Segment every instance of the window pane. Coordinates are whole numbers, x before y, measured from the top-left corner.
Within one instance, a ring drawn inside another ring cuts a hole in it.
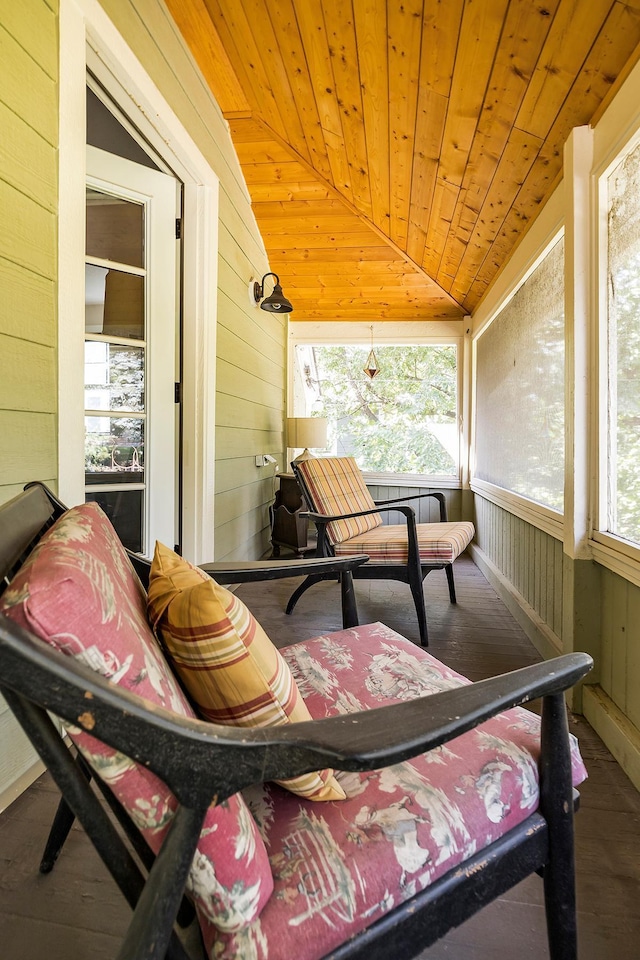
[[[134,412],[142,412],[144,408],[144,348],[106,343],[102,341],[85,341],[85,408],[92,410],[124,410]]]
[[[564,243],[559,241],[477,341],[476,477],[490,482],[557,510],[564,509]]]
[[[629,540],[640,542],[640,388],[640,202],[640,145],[628,155],[609,178],[608,308],[609,330],[609,438],[608,515],[606,529]]]
[[[144,420],[120,417],[101,417],[85,416],[85,483],[142,483],[144,479]]]
[[[145,339],[145,278],[131,274],[90,264],[85,265],[85,331],[89,333],[138,339]]]
[[[86,256],[117,262],[140,268],[144,267],[144,208],[141,204],[132,202],[103,193],[88,186],[86,194]]]
[[[86,502],[97,502],[106,513],[125,547],[135,552],[142,552],[143,510],[144,494],[142,490],[128,491],[87,492],[85,498]]]
[[[359,346],[296,346],[295,416],[321,415],[328,418],[328,452],[337,455],[353,455],[364,471],[446,476],[458,476],[458,444],[457,362],[455,345],[411,345],[374,347],[380,373],[371,380],[363,371],[371,348],[371,344]]]

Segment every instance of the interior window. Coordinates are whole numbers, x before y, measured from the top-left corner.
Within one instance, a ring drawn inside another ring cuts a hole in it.
[[[146,417],[146,364],[145,317],[144,206],[88,187],[86,212],[85,353],[85,471],[86,499],[98,502],[111,518],[126,547],[139,552],[143,547],[145,479],[144,456]]]

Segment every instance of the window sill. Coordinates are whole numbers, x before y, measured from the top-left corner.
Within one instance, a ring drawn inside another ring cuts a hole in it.
[[[362,471],[363,477],[367,485],[428,489],[461,489],[461,482],[459,477],[449,476],[443,477],[397,473],[379,473]]]
[[[564,537],[564,517],[562,513],[544,506],[521,495],[497,486],[486,481],[474,478],[470,481],[471,490],[478,495],[539,529],[558,540],[563,541]]]
[[[636,545],[612,534],[603,532],[595,532],[590,541],[594,560],[603,566],[624,579],[640,587],[640,545]]]

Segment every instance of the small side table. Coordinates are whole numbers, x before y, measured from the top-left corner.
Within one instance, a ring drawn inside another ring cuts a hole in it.
[[[279,558],[281,546],[289,547],[300,557],[314,547],[308,545],[308,533],[309,523],[307,518],[300,516],[300,512],[308,509],[294,474],[279,473],[278,477],[280,482],[280,489],[276,492],[274,504],[270,509],[271,517],[273,556]]]

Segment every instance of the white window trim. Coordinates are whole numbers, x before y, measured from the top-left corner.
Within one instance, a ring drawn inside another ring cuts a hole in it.
[[[372,486],[386,486],[395,487],[441,489],[461,489],[461,480],[452,475],[446,476],[397,473],[384,473],[368,471],[361,471],[366,484]]]
[[[640,84],[640,64],[637,64],[594,129],[593,164],[591,177],[592,205],[591,232],[593,237],[591,267],[592,282],[594,375],[591,396],[594,429],[591,449],[592,477],[590,545],[593,557],[601,565],[640,587],[640,545],[624,539],[607,530],[609,509],[607,493],[608,463],[608,300],[607,296],[608,242],[608,177],[625,156],[640,143],[640,104],[636,93]]]
[[[615,573],[623,577],[636,585],[640,587],[640,546],[609,533],[594,531],[591,540],[591,547],[593,558],[599,563]]]
[[[372,485],[420,488],[457,489],[468,486],[468,417],[464,415],[468,408],[469,356],[468,342],[469,326],[468,320],[435,322],[383,322],[373,325],[374,347],[388,345],[455,345],[457,350],[458,400],[459,469],[457,476],[446,476],[385,472],[362,472],[366,483]],[[360,344],[369,345],[371,337],[371,322],[300,322],[290,321],[288,344],[288,396],[293,397],[293,389],[295,347],[299,344],[314,346]],[[288,416],[294,416],[290,409]]]
[[[59,331],[59,409],[58,494],[70,505],[84,501],[83,351],[84,316],[85,92],[88,67],[184,184],[184,243],[183,424],[183,553],[193,561],[202,562],[214,556],[214,454],[218,240],[218,177],[103,9],[98,0],[60,0],[59,261],[58,288]]]

